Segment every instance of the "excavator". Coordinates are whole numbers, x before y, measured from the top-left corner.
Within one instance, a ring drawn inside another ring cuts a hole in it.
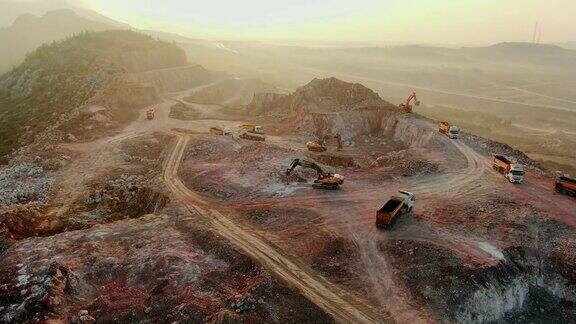
[[[412,111],[412,102],[414,99],[414,104],[415,106],[419,106],[420,105],[420,101],[418,101],[417,97],[415,92],[412,92],[412,93],[407,99],[405,103],[401,103],[398,107],[409,113],[413,112]]]
[[[294,169],[298,166],[315,170],[318,174],[318,178],[314,181],[313,188],[319,189],[336,190],[340,188],[344,181],[344,177],[338,174],[333,174],[329,172],[324,172],[320,166],[314,162],[305,160],[294,159],[289,167],[286,171],[286,175],[290,175]]]
[[[319,140],[310,141],[307,143],[307,147],[309,151],[318,152],[323,152],[327,151],[327,148],[325,144],[328,139],[333,138],[337,140],[337,149],[338,151],[342,150],[343,146],[342,141],[340,134],[337,134],[334,136],[327,135],[322,138]]]

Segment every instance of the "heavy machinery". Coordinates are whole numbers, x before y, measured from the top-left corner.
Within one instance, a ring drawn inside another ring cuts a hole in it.
[[[240,129],[239,132],[239,138],[244,139],[255,141],[265,141],[265,136],[261,134],[250,132],[248,132],[244,129]]]
[[[520,164],[514,163],[506,157],[502,155],[493,155],[492,160],[492,165],[493,169],[504,175],[511,183],[522,183],[524,180],[524,167]]]
[[[439,125],[439,132],[446,135],[451,139],[458,139],[460,133],[460,129],[459,127],[454,125],[450,125],[450,123],[446,122],[440,122]]]
[[[565,176],[561,176],[556,180],[555,184],[555,188],[556,192],[565,194],[569,195],[573,197],[576,197],[576,179]]]
[[[240,128],[241,129],[245,130],[247,132],[257,134],[264,135],[264,131],[262,127],[262,126],[250,124],[243,124],[245,125],[241,125]]]
[[[146,114],[146,118],[149,120],[153,120],[155,117],[155,109],[153,108],[151,108],[147,110]]]
[[[413,112],[412,111],[412,101],[414,101],[414,105],[417,106],[421,105],[420,104],[420,101],[418,101],[417,97],[415,92],[411,92],[413,93],[407,98],[406,102],[400,104],[399,107],[400,108],[409,113]]]
[[[342,141],[340,134],[336,134],[335,136],[331,136],[329,135],[325,136],[319,140],[316,140],[307,142],[307,147],[309,151],[318,152],[323,152],[327,151],[326,142],[329,139],[333,138],[337,140],[337,149],[338,151],[342,150],[343,146]]]
[[[416,198],[412,193],[405,191],[399,191],[399,195],[392,196],[376,213],[376,226],[387,229],[391,229],[396,221],[403,215],[407,214],[412,212],[414,207]]]
[[[334,174],[329,172],[325,172],[319,165],[314,162],[305,160],[298,159],[294,159],[289,167],[286,171],[286,175],[290,175],[295,168],[299,166],[301,167],[313,169],[317,172],[318,178],[314,181],[313,188],[320,189],[336,190],[340,188],[344,181],[344,177],[338,174]]]
[[[211,129],[210,127],[210,132],[212,135],[221,136],[232,136],[232,132],[231,130],[227,128],[223,129],[218,127],[212,127]]]

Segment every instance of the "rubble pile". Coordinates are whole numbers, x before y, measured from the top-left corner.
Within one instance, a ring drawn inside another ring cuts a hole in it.
[[[305,298],[279,283],[249,258],[232,248],[222,239],[212,233],[197,227],[197,223],[188,219],[180,219],[175,222],[174,216],[152,216],[100,225],[84,230],[66,232],[56,236],[23,240],[14,243],[0,260],[0,322],[126,322],[196,322],[207,323],[223,314],[221,318],[234,318],[244,322],[309,322],[320,318],[324,322],[330,321],[326,314]]]
[[[540,165],[529,157],[523,152],[512,147],[506,144],[494,141],[472,134],[465,132],[461,132],[460,135],[461,140],[479,152],[489,156],[493,154],[497,154],[507,156],[513,159],[517,162],[532,169],[538,170],[542,169]]]
[[[49,193],[53,180],[47,174],[42,166],[30,163],[23,163],[6,167],[0,170],[0,211],[5,208],[15,204],[24,204],[33,202],[37,202],[43,204],[47,202]]]
[[[371,165],[372,168],[385,168],[394,169],[404,176],[413,176],[419,174],[430,174],[439,172],[439,164],[434,162],[420,158],[415,154],[408,150],[403,150],[401,151],[395,151],[383,156],[378,157]]]
[[[74,229],[86,228],[97,223],[108,222],[120,219],[139,217],[148,214],[155,213],[165,207],[169,201],[169,198],[163,194],[145,186],[143,176],[135,175],[122,174],[118,178],[110,180],[103,184],[94,186],[86,199],[71,211],[75,216],[68,218],[68,227]]]
[[[201,114],[195,109],[192,107],[185,104],[181,102],[177,102],[179,103],[174,104],[170,109],[169,117],[174,119],[181,120],[194,120],[199,118]]]

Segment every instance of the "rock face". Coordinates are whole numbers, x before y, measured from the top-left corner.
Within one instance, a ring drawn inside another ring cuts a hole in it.
[[[194,92],[184,100],[190,102],[204,104],[211,104],[232,107],[244,107],[253,101],[254,94],[260,92],[273,92],[278,90],[273,86],[256,79],[244,79],[234,78],[220,81],[210,86],[204,87]]]
[[[296,90],[293,94],[275,98],[272,96],[259,96],[257,101],[253,101],[251,105],[255,110],[259,110],[266,114],[286,114],[294,118],[310,113],[330,113],[346,111],[369,107],[382,107],[393,108],[393,105],[381,99],[378,94],[366,87],[360,84],[349,83],[333,78],[315,79],[306,85]]]
[[[205,84],[224,78],[226,74],[207,70],[203,67],[198,65],[188,65],[177,69],[161,69],[144,72],[139,75],[142,80],[150,84],[161,91],[172,92],[189,89],[200,85]]]

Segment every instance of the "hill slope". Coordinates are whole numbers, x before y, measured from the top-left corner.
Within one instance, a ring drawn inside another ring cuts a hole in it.
[[[43,44],[62,40],[65,38],[83,31],[101,31],[117,29],[118,26],[81,17],[71,10],[66,9],[49,12],[40,17],[35,16],[31,14],[25,14],[18,17],[10,27],[0,29],[0,74],[21,63],[26,53],[34,50]]]
[[[135,73],[155,69],[185,65],[187,60],[184,52],[174,45],[158,41],[147,36],[128,31],[108,31],[96,33],[84,33],[55,44],[43,46],[26,57],[25,62],[0,79],[0,156],[7,154],[14,148],[34,142],[35,136],[49,130],[55,132],[60,139],[70,131],[76,136],[93,136],[98,128],[91,124],[96,120],[105,121],[102,126],[111,127],[133,117],[132,108],[150,104],[157,99],[155,88],[143,85],[134,77]],[[86,105],[99,106],[98,110],[101,117],[95,118],[94,109],[86,111]]]

